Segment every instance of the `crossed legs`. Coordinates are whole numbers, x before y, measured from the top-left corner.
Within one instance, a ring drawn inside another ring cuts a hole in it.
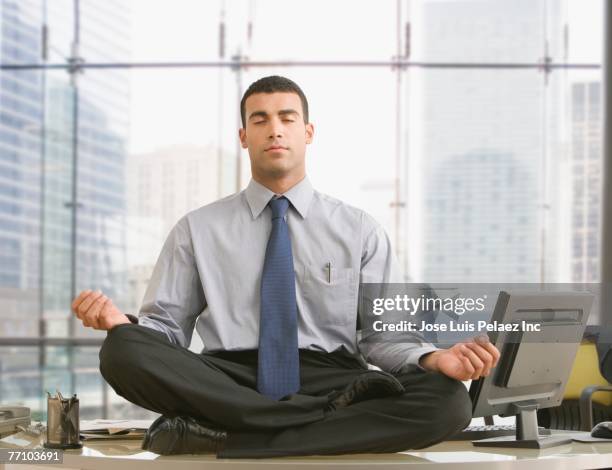
[[[298,393],[279,401],[271,400],[256,391],[257,351],[224,352],[217,354],[197,354],[169,342],[163,333],[139,325],[125,324],[114,328],[109,332],[100,352],[100,370],[105,379],[119,395],[140,406],[167,416],[187,415],[203,419],[228,432],[228,439],[219,457],[260,457],[367,452],[391,452],[424,447],[436,443],[466,426],[471,418],[471,403],[465,387],[459,382],[437,373],[417,372],[395,375],[407,390],[402,395],[368,400],[332,411],[328,410],[329,397],[346,386],[367,370],[355,359],[340,351],[329,353],[300,350],[300,371],[302,387]]]

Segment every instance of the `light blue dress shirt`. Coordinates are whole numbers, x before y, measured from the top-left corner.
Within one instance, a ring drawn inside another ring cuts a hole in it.
[[[267,203],[276,194],[252,179],[245,190],[189,212],[176,223],[165,242],[152,274],[137,320],[138,324],[163,332],[174,343],[188,348],[195,327],[203,342],[205,351],[257,349],[258,341],[261,280],[266,247],[271,229],[271,210]],[[331,352],[341,347],[369,363],[391,372],[400,372],[414,368],[423,354],[437,350],[433,345],[420,340],[398,343],[362,341],[356,330],[360,282],[402,282],[390,241],[382,227],[365,212],[314,190],[306,178],[283,194],[291,204],[286,216],[290,234],[294,261],[298,315],[298,344],[300,348]]]

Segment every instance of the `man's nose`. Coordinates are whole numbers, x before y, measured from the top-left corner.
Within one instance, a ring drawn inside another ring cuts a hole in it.
[[[275,139],[274,138],[282,137],[283,133],[281,123],[273,120],[270,125],[269,134],[269,138]]]

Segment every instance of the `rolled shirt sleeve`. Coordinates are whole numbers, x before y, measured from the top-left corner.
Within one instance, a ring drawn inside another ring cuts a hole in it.
[[[367,331],[363,327],[358,333],[358,348],[366,361],[388,372],[395,373],[400,373],[422,368],[419,364],[419,359],[424,355],[439,349],[415,332],[396,333]],[[387,284],[404,282],[388,236],[380,225],[365,214],[364,226],[369,228],[364,239],[361,267],[359,299],[361,299],[361,283]],[[360,317],[364,312],[359,312]]]
[[[129,315],[131,321],[137,320],[138,324],[161,332],[165,333],[171,342],[187,348],[190,344],[196,320],[206,306],[206,301],[194,254],[192,241],[187,218],[183,217],[171,230],[164,244],[155,266],[142,303],[137,319],[133,315]]]

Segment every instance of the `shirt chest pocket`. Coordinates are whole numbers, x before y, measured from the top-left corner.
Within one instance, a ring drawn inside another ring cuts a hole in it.
[[[356,321],[356,300],[357,292],[355,276],[355,269],[338,267],[324,263],[320,265],[311,264],[304,267],[302,273],[302,284],[304,295],[304,303],[314,320],[323,324],[330,324],[345,325]]]

